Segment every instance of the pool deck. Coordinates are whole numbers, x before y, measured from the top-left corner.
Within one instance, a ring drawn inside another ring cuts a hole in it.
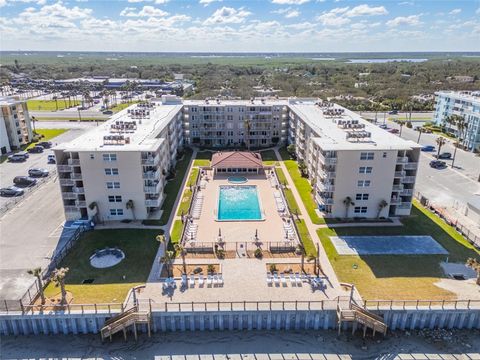
[[[224,175],[216,175],[212,180],[212,172],[209,171],[205,189],[200,190],[204,195],[204,201],[202,211],[199,219],[195,221],[198,225],[197,242],[212,242],[216,241],[219,229],[225,242],[252,242],[256,231],[258,231],[258,236],[261,242],[279,242],[284,241],[285,233],[283,229],[283,221],[276,208],[274,196],[274,191],[279,191],[271,187],[271,186],[265,175],[260,175],[254,174],[248,175],[248,182],[242,185],[253,185],[257,186],[257,191],[260,203],[260,207],[265,216],[265,220],[253,221],[216,221],[216,214],[218,207],[218,195],[220,185],[233,185],[228,182],[228,176]]]

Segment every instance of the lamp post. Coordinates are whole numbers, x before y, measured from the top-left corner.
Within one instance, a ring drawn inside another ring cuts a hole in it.
[[[81,116],[81,114],[80,109],[76,109],[78,110],[79,121],[81,122],[82,121]]]

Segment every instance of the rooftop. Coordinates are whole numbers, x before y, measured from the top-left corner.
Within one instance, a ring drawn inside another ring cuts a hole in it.
[[[13,105],[21,103],[25,103],[25,100],[20,100],[19,98],[12,96],[3,96],[5,97],[0,97],[0,106]]]
[[[151,105],[139,104],[134,105],[127,108],[114,115],[110,120],[70,142],[58,146],[59,149],[79,151],[148,151],[156,149],[164,140],[158,137],[160,133],[171,120],[175,116],[181,111],[182,104],[164,104],[157,102],[152,102]]]
[[[298,116],[310,126],[318,136],[314,138],[315,143],[325,150],[407,150],[419,147],[419,145],[411,141],[404,140],[397,136],[392,134],[365,120],[358,114],[336,104],[319,100],[309,99],[297,99],[293,98],[289,100],[289,106],[294,112]]]
[[[216,99],[194,100],[184,100],[183,103],[186,106],[192,105],[199,106],[252,106],[250,105],[259,106],[263,105],[268,106],[284,106],[288,105],[288,99],[264,98],[255,98],[248,100],[232,100]]]
[[[438,96],[445,96],[465,101],[473,102],[479,105],[480,105],[480,91],[465,92],[453,91],[441,91],[434,93]]]
[[[212,167],[229,168],[259,168],[263,167],[261,157],[259,153],[249,152],[232,151],[230,152],[219,152],[212,154],[212,160],[211,165]]]

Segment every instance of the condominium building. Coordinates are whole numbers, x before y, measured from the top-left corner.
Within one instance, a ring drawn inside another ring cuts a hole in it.
[[[32,141],[33,135],[30,118],[27,106],[26,101],[13,97],[0,97],[0,151],[2,155],[13,150],[19,149],[23,145],[27,144]]]
[[[420,148],[416,143],[406,141],[369,123],[356,114],[337,105],[313,99],[285,99],[184,101],[174,96],[163,96],[161,100],[155,99],[147,105],[136,104],[115,115],[109,121],[71,142],[55,148],[60,185],[67,219],[92,218],[102,221],[130,219],[157,218],[164,196],[164,187],[169,169],[175,165],[177,151],[185,145],[213,148],[260,147],[295,144],[298,159],[305,162],[310,180],[314,186],[314,196],[320,215],[332,217],[345,217],[347,208],[345,199],[350,198],[347,216],[352,217],[384,217],[410,214]]]
[[[436,103],[434,117],[433,119],[436,125],[445,126],[446,130],[461,139],[461,144],[470,151],[480,151],[480,91],[474,92],[464,92],[442,91],[436,93]],[[460,132],[457,125],[447,121],[451,115],[457,115],[464,118],[466,124]]]

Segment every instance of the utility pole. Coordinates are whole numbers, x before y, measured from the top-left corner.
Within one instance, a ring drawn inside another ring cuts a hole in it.
[[[417,141],[417,143],[419,143],[421,135],[423,131],[422,128],[419,128],[418,131],[419,131],[419,135]]]
[[[82,121],[80,109],[78,109],[79,121],[81,122]]]

